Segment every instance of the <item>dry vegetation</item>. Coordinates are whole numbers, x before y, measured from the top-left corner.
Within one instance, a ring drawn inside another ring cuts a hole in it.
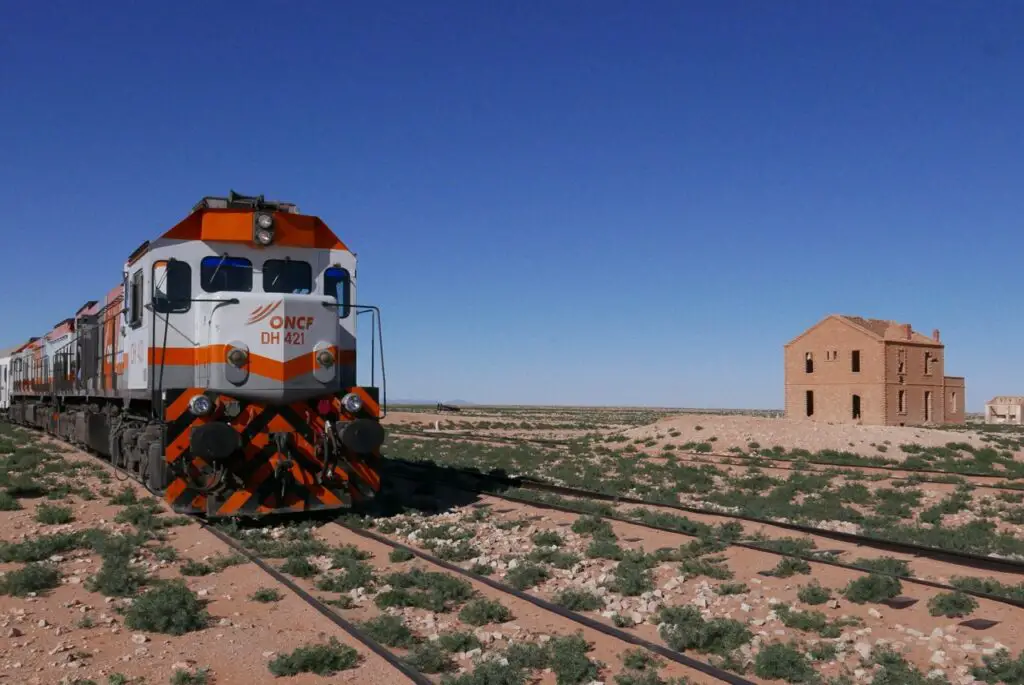
[[[1024,600],[1024,584],[1008,573],[990,574],[852,547],[824,548],[819,541],[709,515],[681,515],[657,504],[685,504],[992,555],[1024,558],[1024,467],[1017,465],[1024,434],[1010,429],[869,429],[791,424],[779,418],[671,413],[663,410],[472,408],[451,415],[410,408],[390,414],[387,455],[453,466],[494,469],[647,500],[652,506],[615,506],[590,500],[567,502],[591,514],[556,512],[487,496],[437,512],[416,511],[403,491],[385,491],[372,515],[342,519],[476,573],[760,682],[966,685],[974,681],[1024,683],[1024,640],[1017,631],[1023,609],[909,583],[915,576]],[[393,670],[193,522],[172,515],[86,458],[2,426],[0,437],[0,631],[0,682],[57,683],[399,682]],[[710,681],[706,677],[406,553],[323,521],[253,527],[226,523],[219,526],[440,684],[478,685],[530,683],[644,685]],[[473,440],[478,436],[527,438],[539,442],[502,444]],[[944,471],[944,475],[881,472],[877,466]],[[980,631],[959,624],[967,618],[989,618],[997,623]],[[864,570],[834,568],[813,559],[841,559]],[[1000,474],[984,488],[964,474]],[[898,594],[919,600],[905,609],[888,603]],[[675,532],[653,531],[628,521],[655,523]],[[736,548],[735,541],[757,543],[761,550]]]

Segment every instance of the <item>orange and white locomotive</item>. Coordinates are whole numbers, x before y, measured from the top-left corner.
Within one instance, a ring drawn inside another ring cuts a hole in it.
[[[127,260],[121,284],[100,301],[90,301],[44,336],[29,341],[10,356],[10,417],[14,422],[35,426],[101,454],[165,497],[176,511],[218,517],[346,508],[379,492],[378,452],[385,438],[380,422],[383,408],[375,382],[363,387],[356,383],[356,320],[359,314],[371,313],[371,373],[375,379],[381,328],[378,308],[355,304],[356,257],[318,217],[300,214],[294,205],[231,193],[227,198],[204,197],[186,218],[155,240],[143,243]]]

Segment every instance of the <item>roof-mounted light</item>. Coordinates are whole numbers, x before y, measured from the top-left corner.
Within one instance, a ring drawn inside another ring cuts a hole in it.
[[[267,212],[255,212],[253,222],[253,232],[254,240],[261,245],[268,246],[273,242],[274,236],[274,218],[272,214]]]

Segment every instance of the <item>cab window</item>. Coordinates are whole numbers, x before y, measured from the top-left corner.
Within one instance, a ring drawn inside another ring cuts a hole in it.
[[[263,270],[263,292],[271,293],[311,294],[313,285],[312,268],[308,263],[302,261],[288,260],[271,260],[264,261]]]
[[[153,296],[152,300],[154,311],[160,313],[184,313],[189,311],[191,304],[192,271],[188,263],[176,260],[156,262],[153,267]]]
[[[350,301],[350,276],[347,270],[337,267],[332,267],[327,269],[324,275],[324,294],[330,296],[335,297],[339,305],[338,312],[339,318],[345,318],[349,315],[351,302]]]
[[[205,257],[201,263],[201,274],[200,285],[205,292],[219,292],[223,291],[238,292],[250,292],[252,288],[253,277],[251,260],[224,255]]]

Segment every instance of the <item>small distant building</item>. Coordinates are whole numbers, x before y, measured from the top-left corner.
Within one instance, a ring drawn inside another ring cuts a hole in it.
[[[913,330],[910,324],[845,315],[830,315],[784,345],[786,418],[835,423],[887,425],[963,424],[965,420],[965,378],[944,375],[944,347],[937,329],[929,337]]]
[[[1006,424],[1021,425],[1024,421],[1024,396],[997,396],[985,404],[985,424]]]

